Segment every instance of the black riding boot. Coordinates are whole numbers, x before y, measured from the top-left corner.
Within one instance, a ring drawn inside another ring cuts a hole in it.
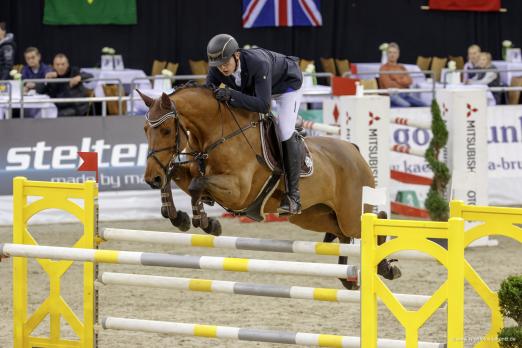
[[[296,134],[294,133],[290,139],[282,142],[283,154],[283,162],[286,175],[286,193],[283,197],[278,212],[280,215],[295,214],[300,214],[301,212],[299,185],[300,170],[302,158],[298,139]]]

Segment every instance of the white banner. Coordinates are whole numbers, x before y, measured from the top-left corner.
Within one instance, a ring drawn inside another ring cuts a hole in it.
[[[488,170],[488,187],[489,205],[498,205],[505,206],[522,205],[522,106],[493,106],[487,108]],[[395,144],[402,144],[424,149],[428,147],[432,131],[399,125],[391,124],[391,142]],[[392,152],[391,157],[391,169],[423,176],[430,178],[433,174],[424,158]],[[417,185],[406,185],[391,180],[391,197],[394,201],[400,192],[410,191],[410,194],[402,196],[411,197],[412,190],[415,194],[421,208],[429,187]],[[425,122],[431,119],[430,108],[391,108],[391,118],[402,117]]]

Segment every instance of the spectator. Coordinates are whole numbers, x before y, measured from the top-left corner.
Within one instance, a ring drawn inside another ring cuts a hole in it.
[[[21,71],[22,79],[41,79],[45,78],[46,74],[52,71],[51,67],[41,62],[41,55],[37,47],[29,47],[24,51],[24,56],[26,63]],[[27,82],[24,87],[24,92],[26,92],[30,89],[35,89],[35,82]]]
[[[412,80],[408,73],[398,74],[380,74],[380,86],[385,89],[392,88],[404,89],[409,88],[412,83]],[[387,54],[387,63],[382,65],[380,68],[380,72],[393,71],[402,71],[407,72],[407,69],[402,64],[398,64],[398,60],[400,55],[400,50],[397,43],[392,42],[388,45]],[[425,104],[420,100],[416,98],[409,93],[390,94],[391,107],[425,106]]]
[[[500,77],[498,72],[494,71],[488,71],[486,72],[478,72],[471,78],[466,82],[469,84],[482,85],[486,85],[489,87],[496,87],[500,86]],[[492,57],[490,53],[486,52],[480,52],[477,64],[477,68],[482,70],[489,69],[487,70],[496,69],[498,68],[492,64]],[[493,93],[497,104],[499,104],[501,95],[498,91]]]
[[[87,91],[82,82],[86,79],[92,78],[92,75],[87,73],[81,73],[78,67],[70,67],[68,59],[64,54],[60,53],[53,58],[53,71],[47,73],[45,77],[47,79],[60,78],[70,78],[70,82],[46,83],[37,84],[36,87],[37,92],[41,94],[47,94],[53,98],[78,98],[87,97]],[[87,114],[89,103],[83,102],[81,103],[57,103],[58,112],[58,116],[82,116]]]
[[[481,50],[480,46],[474,44],[468,47],[468,60],[464,66],[464,70],[474,70],[478,68],[478,64],[480,53],[481,55]],[[474,72],[467,72],[469,73],[464,73],[464,82],[465,82],[474,77],[477,74]]]
[[[7,33],[7,28],[5,22],[0,22],[0,80],[6,80],[10,78],[9,74],[14,64],[15,49],[16,47],[14,40],[14,33]]]

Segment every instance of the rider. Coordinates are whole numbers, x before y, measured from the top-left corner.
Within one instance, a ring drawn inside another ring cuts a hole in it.
[[[301,214],[299,186],[301,158],[298,136],[295,132],[295,124],[302,94],[302,73],[298,65],[298,58],[284,55],[261,48],[240,49],[236,40],[228,34],[220,34],[213,37],[207,45],[207,53],[210,68],[207,77],[207,84],[215,86],[224,86],[224,88],[215,88],[214,93],[219,101],[227,102],[232,106],[246,109],[250,111],[266,114],[270,112],[271,101],[272,97],[278,106],[279,116],[276,122],[283,150],[283,163],[286,174],[287,192],[282,199],[278,212],[282,214]]]

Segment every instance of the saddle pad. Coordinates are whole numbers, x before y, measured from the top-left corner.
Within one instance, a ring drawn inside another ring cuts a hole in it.
[[[260,132],[263,156],[267,164],[272,171],[277,170],[282,171],[281,158],[281,153],[279,149],[279,141],[275,127],[275,123],[272,116],[270,116],[261,123]],[[301,149],[301,151],[304,155],[301,162],[301,166],[300,177],[307,177],[313,175],[313,159],[310,151],[303,137],[299,136],[298,137]]]

